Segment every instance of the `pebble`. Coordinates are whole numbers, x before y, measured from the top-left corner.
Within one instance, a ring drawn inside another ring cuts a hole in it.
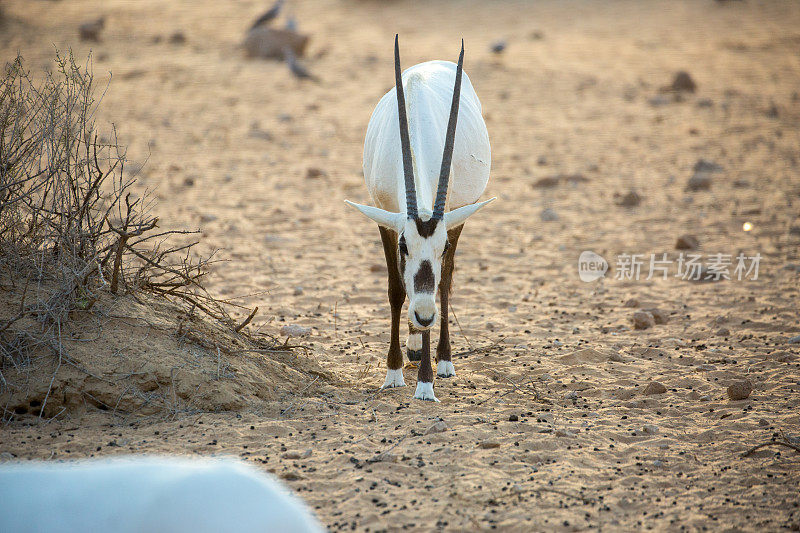
[[[578,395],[576,391],[570,391],[566,393],[564,397],[568,400],[574,400],[578,398]]]
[[[664,311],[660,309],[656,308],[651,308],[644,310],[650,313],[653,317],[655,324],[664,324],[668,322],[669,318],[668,314]]]
[[[661,383],[656,381],[651,381],[647,386],[644,391],[644,395],[654,395],[663,394],[667,392],[667,388]]]
[[[98,42],[100,41],[100,34],[104,27],[105,21],[105,17],[101,17],[93,21],[84,23],[79,26],[79,34],[80,40]]]
[[[508,420],[511,422],[515,422],[519,421],[519,419],[518,415],[514,414],[513,414],[509,416]]]
[[[307,169],[306,176],[307,179],[317,179],[327,177],[327,172],[322,169],[314,167],[310,167]]]
[[[721,172],[725,169],[721,165],[709,160],[701,158],[697,161],[693,167],[694,172]]]
[[[653,462],[653,466],[658,467],[660,467],[664,465],[663,461],[659,460],[654,460]]]
[[[618,205],[624,207],[634,207],[640,204],[642,199],[640,195],[634,191],[629,191],[628,193],[621,197],[617,204]]]
[[[488,441],[482,441],[479,445],[480,448],[485,449],[493,449],[498,448],[500,447],[500,443],[495,441],[490,441],[486,440]]]
[[[693,250],[699,248],[699,241],[695,235],[686,234],[679,237],[676,242],[675,247],[678,250]]]
[[[624,307],[633,308],[638,308],[640,304],[638,300],[634,298],[631,298],[624,303]]]
[[[502,53],[506,48],[507,44],[505,40],[499,40],[494,42],[493,42],[490,48],[493,53],[498,54]]]
[[[733,383],[728,387],[727,392],[729,398],[734,401],[738,400],[742,400],[748,398],[752,391],[752,383],[748,380],[742,380]]]
[[[435,423],[425,430],[424,434],[426,435],[431,434],[446,432],[449,428],[445,421],[441,420]]]
[[[573,432],[565,429],[558,429],[555,431],[555,435],[561,437],[574,437],[577,435]]]
[[[293,337],[297,337],[306,336],[311,333],[311,328],[305,327],[299,325],[289,324],[281,327],[280,332],[282,336]]]
[[[789,338],[787,342],[790,344],[796,344],[800,343],[800,335],[796,336]]]
[[[643,426],[643,433],[648,434],[656,434],[660,431],[659,430],[658,426],[650,424],[647,424]]]
[[[696,84],[688,72],[684,71],[678,71],[675,75],[672,83],[669,87],[672,91],[681,92],[695,92],[697,86]]]
[[[545,208],[540,214],[540,219],[545,222],[554,221],[559,220],[559,216],[554,210],[550,208]]]
[[[310,448],[302,452],[287,452],[282,455],[283,458],[293,460],[300,459],[304,459],[312,456],[313,450]]]
[[[729,329],[724,327],[717,330],[716,335],[722,337],[726,337],[730,336],[731,333]]]
[[[654,317],[650,312],[646,311],[638,311],[633,314],[632,321],[635,329],[640,330],[647,329],[655,325],[655,321]]]
[[[168,39],[169,43],[178,45],[186,43],[186,38],[183,32],[179,31],[175,31],[177,32],[172,33]]]
[[[706,172],[696,172],[689,180],[685,189],[693,191],[708,190],[711,188],[711,176]]]
[[[303,287],[301,286],[296,286],[293,291],[294,296],[298,296],[303,295],[304,291]]]

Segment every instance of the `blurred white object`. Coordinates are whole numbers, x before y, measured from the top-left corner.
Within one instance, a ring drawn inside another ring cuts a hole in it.
[[[249,465],[232,459],[193,459],[173,457],[128,457],[61,463],[49,462],[9,463],[0,465],[0,531],[20,533],[27,532],[119,532],[168,532],[172,533],[243,532],[315,533],[324,531],[310,510],[277,481]]]

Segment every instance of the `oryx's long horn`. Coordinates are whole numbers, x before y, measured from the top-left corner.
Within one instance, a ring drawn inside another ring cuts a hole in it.
[[[457,67],[453,96],[443,152],[440,174],[432,218],[440,220],[443,218],[448,188],[452,157],[454,146],[456,127],[458,115],[462,74],[463,59],[464,53],[464,44],[462,38],[462,44]]]
[[[395,44],[395,71],[397,100],[398,104],[399,122],[403,164],[405,183],[407,206],[407,216],[410,218],[417,218],[417,201],[414,178],[412,159],[409,136],[405,100],[402,83],[399,53],[398,35],[396,33]]]

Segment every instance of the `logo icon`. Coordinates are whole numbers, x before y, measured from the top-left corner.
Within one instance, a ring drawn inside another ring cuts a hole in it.
[[[593,282],[603,277],[608,270],[609,266],[606,260],[601,256],[591,251],[583,251],[580,255],[578,261],[578,272],[580,279],[584,282]]]

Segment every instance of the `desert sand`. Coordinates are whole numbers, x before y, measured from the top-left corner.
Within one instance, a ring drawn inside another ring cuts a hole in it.
[[[289,1],[286,10],[311,38],[303,62],[319,80],[299,80],[280,62],[246,58],[241,46],[247,26],[269,6],[256,1],[18,1],[5,2],[0,47],[6,61],[20,51],[32,70],[49,66],[55,46],[85,58],[91,49],[97,84],[107,88],[97,120],[115,125],[143,190],[152,189],[164,227],[202,229],[202,251],[218,249],[222,258],[209,279],[209,290],[261,309],[250,327],[278,336],[286,323],[311,328],[292,356],[319,365],[331,376],[320,389],[312,378],[259,403],[126,416],[88,408],[43,421],[31,415],[6,418],[0,434],[2,459],[68,459],[112,454],[160,453],[238,456],[276,474],[304,499],[331,530],[498,531],[661,530],[772,531],[800,528],[800,454],[786,447],[766,447],[744,458],[747,448],[775,439],[800,445],[800,378],[798,305],[800,268],[800,6],[792,1],[556,2]],[[404,66],[431,59],[456,59],[462,36],[466,46],[465,67],[482,102],[493,150],[492,175],[485,197],[500,198],[466,224],[456,256],[451,333],[457,377],[435,383],[439,404],[411,400],[416,370],[405,370],[408,387],[381,392],[389,335],[386,270],[377,229],[342,201],[369,202],[360,167],[363,138],[373,106],[392,85],[392,38],[400,32]],[[695,235],[704,261],[716,253],[734,257],[730,280],[697,283],[676,277],[679,236]],[[603,280],[581,282],[577,257],[592,250],[611,264]],[[640,279],[621,279],[617,257],[635,253],[645,258]],[[758,278],[736,279],[733,270],[738,255],[760,256]],[[77,26],[105,15],[101,42],[79,42]],[[671,261],[668,279],[646,279],[651,256]],[[695,92],[666,90],[679,70],[689,72]],[[745,399],[730,399],[728,387],[746,379],[753,389]],[[658,309],[642,319],[646,329],[634,329],[634,313]],[[500,54],[490,49],[498,40],[507,45]],[[687,187],[694,174],[706,182]]]

